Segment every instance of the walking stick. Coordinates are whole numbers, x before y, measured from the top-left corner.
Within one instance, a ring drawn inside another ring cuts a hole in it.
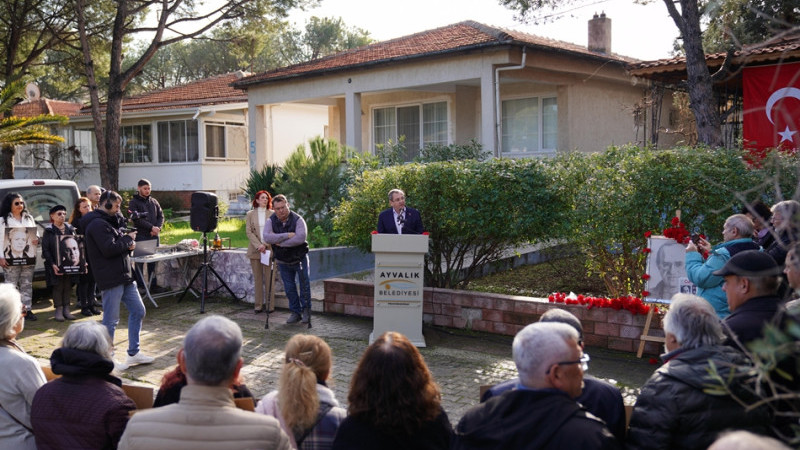
[[[270,302],[272,297],[272,283],[274,275],[274,259],[270,255],[270,263],[269,280],[267,293],[266,310],[265,329],[269,330],[269,317],[271,306]]]

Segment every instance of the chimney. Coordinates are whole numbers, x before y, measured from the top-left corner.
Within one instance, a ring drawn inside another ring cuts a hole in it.
[[[590,51],[604,53],[611,53],[611,19],[606,17],[605,13],[603,11],[599,16],[595,13],[593,17],[588,24],[588,50]]]

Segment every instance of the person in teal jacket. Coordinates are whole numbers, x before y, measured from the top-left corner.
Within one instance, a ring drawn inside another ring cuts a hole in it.
[[[722,288],[725,278],[713,275],[714,271],[720,269],[732,256],[741,251],[748,250],[759,250],[760,248],[753,240],[754,224],[750,218],[742,214],[736,214],[727,218],[723,227],[723,242],[712,248],[709,242],[701,238],[696,245],[691,242],[687,245],[685,265],[688,279],[698,287],[697,295],[701,296],[711,304],[719,318],[723,319],[730,314],[726,295]],[[709,254],[705,261],[701,252]]]

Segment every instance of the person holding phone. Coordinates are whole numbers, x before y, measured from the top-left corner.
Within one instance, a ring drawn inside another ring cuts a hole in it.
[[[708,301],[713,306],[718,318],[723,319],[730,314],[726,295],[722,288],[724,278],[713,275],[713,272],[719,269],[735,254],[746,250],[758,250],[759,246],[753,240],[754,225],[750,218],[742,214],[736,214],[727,218],[723,227],[723,242],[712,247],[708,241],[698,236],[696,243],[692,241],[686,246],[686,259],[685,263],[687,276],[691,282],[698,286],[697,295]],[[702,253],[708,253],[708,258],[704,260]]]

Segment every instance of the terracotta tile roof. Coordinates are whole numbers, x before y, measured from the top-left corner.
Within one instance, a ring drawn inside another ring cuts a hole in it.
[[[800,35],[788,37],[780,40],[776,43],[766,46],[762,44],[746,46],[734,53],[734,64],[743,64],[749,62],[776,61],[785,59],[789,57],[795,58],[800,57]],[[685,69],[686,59],[682,55],[677,57],[648,61],[638,62],[629,64],[629,70],[635,73],[654,73]],[[717,67],[722,65],[726,56],[725,52],[706,54],[706,61],[709,67]]]
[[[234,103],[247,102],[247,94],[232,87],[231,83],[241,78],[245,74],[241,72],[235,72],[208,78],[188,83],[184,85],[167,88],[123,99],[122,110],[123,114],[127,112],[150,110],[162,110]],[[80,111],[80,115],[87,115],[91,114],[90,106],[86,106]],[[100,108],[104,109],[105,103]]]
[[[246,77],[234,83],[234,86],[244,89],[263,83],[285,79],[367,67],[415,59],[476,50],[489,47],[514,46],[534,47],[551,51],[566,52],[578,56],[599,59],[632,62],[637,60],[614,54],[606,54],[590,51],[585,47],[574,44],[541,37],[527,33],[488,26],[474,21],[465,21],[454,24],[341,52],[318,59],[280,68]]]
[[[32,117],[44,114],[62,115],[69,116],[77,113],[81,109],[82,105],[78,103],[40,98],[40,99],[32,101],[26,101],[15,105],[12,109],[12,115],[20,117]]]

